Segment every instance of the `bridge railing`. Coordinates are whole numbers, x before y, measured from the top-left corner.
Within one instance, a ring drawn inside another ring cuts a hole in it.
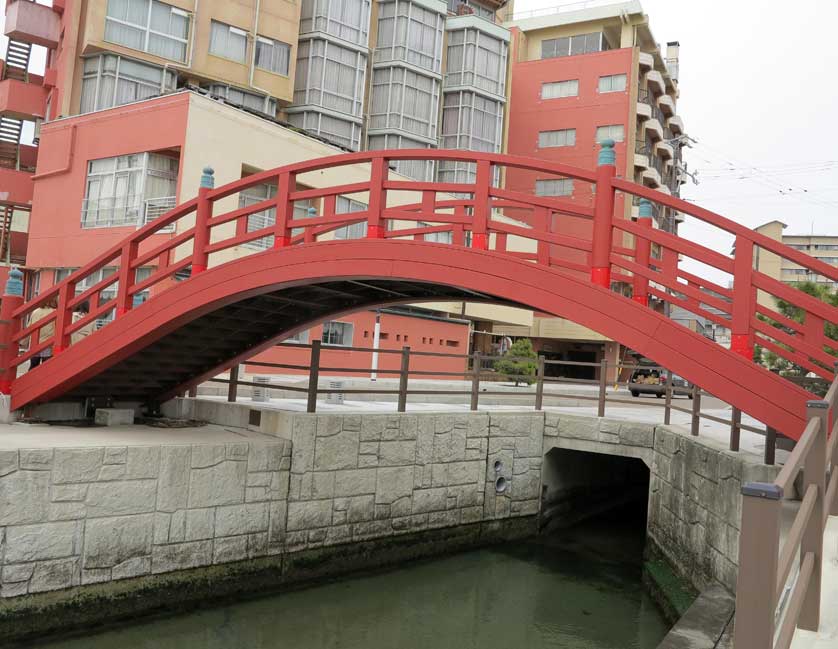
[[[808,421],[801,437],[775,480],[770,483],[745,483],[742,488],[743,495],[734,643],[735,649],[788,649],[798,628],[817,631],[820,623],[825,528],[830,515],[838,516],[838,424],[834,417],[838,394],[838,377],[832,383],[824,399],[809,401],[807,408]],[[802,471],[801,502],[784,541],[781,534],[784,497],[792,491]]]
[[[227,385],[227,401],[238,402],[240,386],[305,395],[307,412],[316,412],[319,398],[325,395],[339,394],[396,397],[398,412],[405,412],[410,396],[441,397],[458,396],[469,397],[469,410],[477,410],[481,396],[500,396],[513,398],[516,402],[532,403],[535,410],[542,410],[545,404],[571,400],[596,403],[597,416],[606,417],[607,404],[657,408],[663,411],[662,423],[670,425],[673,411],[690,415],[689,426],[692,435],[699,436],[702,419],[729,427],[729,450],[739,451],[742,430],[765,437],[764,460],[766,464],[774,465],[778,434],[774,429],[742,423],[741,411],[733,407],[729,418],[702,410],[702,397],[714,395],[686,382],[674,386],[671,372],[662,366],[643,364],[549,360],[539,354],[536,358],[490,355],[481,353],[463,354],[416,351],[407,346],[397,349],[331,346],[317,340],[310,343],[280,343],[276,348],[297,352],[308,349],[309,357],[307,364],[248,360],[243,365],[257,371],[261,369],[279,375],[280,382],[266,382],[242,379],[240,365],[232,367],[228,378],[214,377],[207,382]],[[330,350],[399,356],[399,368],[375,368],[385,380],[366,387],[322,387],[323,378],[348,377],[370,375],[370,367],[340,366],[323,363],[322,353]],[[534,374],[506,374],[494,369],[495,363],[502,360],[532,363],[535,367]],[[657,372],[661,378],[660,383],[641,385],[631,381],[634,371]],[[658,399],[630,398],[616,391],[619,387],[628,392],[652,387]],[[533,390],[521,393],[499,388],[499,381],[513,381],[535,386]],[[431,387],[426,383],[414,388],[411,380],[465,380],[468,386],[446,383]],[[584,392],[573,392],[544,390],[551,385],[590,386],[597,389]],[[435,360],[441,363],[463,362],[464,371],[444,371],[428,366]],[[303,383],[290,384],[282,371],[308,375]],[[588,379],[566,375],[582,369],[599,377]],[[674,396],[689,397],[690,407],[675,405]],[[419,360],[422,370],[410,364]],[[197,385],[189,395],[197,396]],[[387,378],[399,381],[394,386]]]
[[[686,201],[616,177],[614,142],[606,141],[596,171],[503,154],[419,149],[352,153],[298,163],[254,174],[215,189],[211,169],[206,170],[198,196],[148,223],[56,285],[26,303],[11,296],[0,320],[9,320],[4,337],[12,343],[3,355],[1,388],[7,392],[20,366],[35,355],[57,355],[79,340],[94,324],[122,317],[173,284],[254,251],[248,243],[272,238],[273,249],[332,240],[338,229],[366,223],[366,239],[432,239],[438,245],[468,246],[590,277],[594,284],[632,294],[635,301],[648,306],[650,296],[677,306],[732,330],[732,350],[750,359],[755,343],[820,377],[832,378],[832,359],[827,350],[838,347],[838,342],[826,335],[826,324],[838,322],[837,308],[753,269],[755,249],[785,258],[816,274],[838,282],[838,269]],[[734,238],[736,251],[732,258],[698,243],[652,227],[651,204],[641,205],[637,220],[626,219],[626,194],[686,213]],[[463,182],[416,182],[392,175],[390,165],[404,160],[427,160],[464,167]],[[758,292],[775,296],[798,310],[791,318],[757,300]],[[545,196],[520,188],[563,179],[574,185],[549,186],[544,192],[570,194]],[[696,261],[707,273],[689,272],[681,264],[682,257]],[[331,173],[335,184],[316,187],[320,174]],[[711,278],[715,272],[731,277],[731,287]],[[242,197],[257,190],[268,198],[242,201]],[[340,207],[341,198],[355,198],[355,208]],[[495,186],[501,169],[507,186]],[[583,185],[590,185],[594,193],[580,193]],[[239,196],[239,208],[230,204]]]

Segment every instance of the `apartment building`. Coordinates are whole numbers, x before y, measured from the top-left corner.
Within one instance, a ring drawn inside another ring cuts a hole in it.
[[[663,53],[652,34],[648,17],[637,0],[626,2],[596,2],[574,3],[541,10],[513,14],[504,25],[512,31],[508,140],[508,152],[588,168],[595,168],[599,143],[608,138],[615,142],[617,174],[667,194],[677,195],[685,178],[681,150],[686,143],[683,119],[677,114],[679,45],[671,41]],[[499,331],[532,337],[535,346],[549,357],[594,362],[604,357],[614,363],[622,353],[618,345],[568,320],[535,316],[531,327],[498,327]],[[506,176],[506,188],[539,195],[561,196],[581,205],[593,205],[593,186],[570,179],[543,178],[532,172],[510,169]],[[564,235],[589,236],[590,222],[572,217],[560,217],[557,226]],[[654,208],[653,227],[675,232],[680,218],[673,210]],[[626,218],[636,217],[640,207],[630,204],[618,193],[615,210]],[[554,252],[572,262],[586,261],[565,248]]]
[[[25,265],[29,296],[52,285],[133,230],[196,195],[203,166],[213,165],[217,185],[275,166],[365,148],[437,147],[446,138],[444,146],[496,151],[502,150],[509,33],[495,22],[495,12],[503,2],[416,0],[317,0],[225,3],[214,0],[54,0],[51,6],[18,0],[7,6],[8,55],[0,71],[0,216],[14,222],[1,230],[0,260]],[[458,319],[454,334],[441,331],[450,324],[415,309],[400,314],[399,330],[423,329],[428,340],[452,342],[468,351],[469,323]],[[395,172],[412,178],[463,178],[474,171],[466,167],[441,169],[406,161]],[[341,331],[341,345],[371,344],[358,338],[370,316],[366,312],[316,330]],[[267,184],[224,201],[226,210],[261,201],[277,192]],[[338,196],[337,211],[362,210],[366,195]],[[37,47],[47,49],[44,75],[29,73],[30,56]],[[276,217],[272,209],[249,217],[248,231],[267,226]],[[330,172],[298,181],[300,189],[338,181]],[[273,244],[268,238],[246,244],[228,254],[248,254]],[[316,201],[297,201],[297,217],[318,212]],[[349,227],[334,236],[348,238],[365,235],[362,227]],[[33,146],[22,143],[26,121],[35,135]],[[515,310],[512,323],[531,319],[530,314]],[[90,278],[76,288],[81,292],[101,278]],[[151,265],[137,270],[139,279],[155,270]]]
[[[756,231],[832,266],[838,266],[838,235],[815,234],[795,235],[784,234],[787,224],[774,220],[754,228]],[[787,283],[810,281],[827,286],[834,291],[838,288],[838,283],[828,278],[814,274],[791,261],[756,246],[754,264],[756,269],[775,279]],[[757,296],[759,302],[776,309],[774,299],[760,291]]]

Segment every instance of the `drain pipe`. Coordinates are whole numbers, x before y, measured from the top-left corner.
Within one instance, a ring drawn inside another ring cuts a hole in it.
[[[259,17],[261,2],[261,0],[256,0],[255,7],[255,13],[253,27],[253,45],[250,68],[249,75],[249,86],[254,89],[266,94],[266,105],[268,100],[271,96],[270,91],[255,85],[254,81],[256,58],[256,53],[258,38]],[[289,58],[289,68],[291,63]]]

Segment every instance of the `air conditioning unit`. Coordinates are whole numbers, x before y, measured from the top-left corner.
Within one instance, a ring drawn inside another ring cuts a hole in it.
[[[253,376],[253,383],[265,384],[265,387],[252,386],[252,401],[257,402],[268,402],[270,399],[268,386],[270,383],[270,377],[266,376]]]
[[[345,394],[341,392],[329,392],[326,397],[326,403],[331,404],[340,405],[344,404]],[[344,386],[344,381],[329,381],[329,390],[342,390]]]

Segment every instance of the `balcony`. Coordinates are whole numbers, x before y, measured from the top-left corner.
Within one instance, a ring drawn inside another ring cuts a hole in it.
[[[674,135],[682,135],[684,132],[684,127],[682,117],[674,115],[667,120],[667,125]]]
[[[663,113],[666,117],[672,117],[675,113],[675,104],[673,98],[669,95],[665,94],[658,97],[658,104],[661,109]]]
[[[647,85],[652,93],[659,95],[665,93],[666,88],[662,74],[656,70],[650,70],[646,75]]]
[[[18,0],[9,4],[6,11],[5,34],[9,39],[39,45],[51,49],[57,49],[60,33],[60,16],[49,7],[27,0]]]
[[[638,138],[635,144],[634,161],[634,167],[641,170],[646,169],[650,166],[649,155],[651,149],[648,143],[643,140],[642,136]]]
[[[643,128],[648,131],[648,136],[652,138],[655,141],[659,141],[663,139],[663,128],[660,122],[657,118],[647,119],[643,124]]]
[[[670,144],[664,140],[657,142],[654,146],[655,154],[660,156],[666,160],[672,160],[674,157],[674,150],[671,144]]]
[[[661,179],[658,170],[652,167],[647,169],[642,172],[641,177],[643,184],[649,187],[657,189],[661,184]]]
[[[33,186],[32,173],[29,171],[19,171],[15,169],[5,168],[0,167],[0,200],[0,204],[25,205],[31,205],[33,194]]]
[[[34,83],[28,83],[13,79],[0,80],[0,114],[26,120],[43,119],[45,115],[48,89],[42,85]]]
[[[645,52],[639,52],[639,64],[641,71],[646,72],[650,70],[654,67],[654,59],[652,54]]]
[[[643,120],[651,118],[652,114],[652,108],[649,104],[644,101],[638,100],[636,110],[637,118]]]

